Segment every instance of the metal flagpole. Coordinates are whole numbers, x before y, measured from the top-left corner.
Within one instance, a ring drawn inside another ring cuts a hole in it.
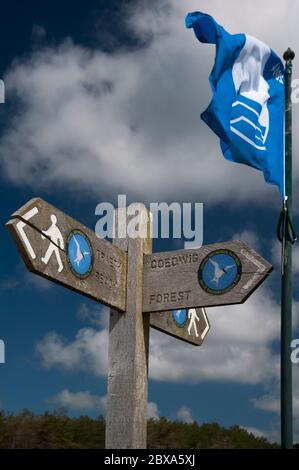
[[[282,448],[287,449],[293,448],[293,411],[292,388],[292,371],[291,352],[290,347],[292,339],[292,245],[296,238],[292,224],[292,103],[291,98],[292,86],[292,62],[296,54],[289,48],[284,54],[283,57],[286,62],[285,75],[285,179],[286,199],[284,202],[283,214],[282,241],[282,268],[281,301],[281,444]]]

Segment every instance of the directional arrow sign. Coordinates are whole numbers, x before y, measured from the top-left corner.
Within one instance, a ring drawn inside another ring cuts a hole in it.
[[[232,241],[206,245],[199,249],[189,250],[183,250],[145,255],[144,260],[143,299],[143,312],[156,312],[168,310],[225,305],[243,303],[266,278],[273,268],[267,261],[241,241]]]
[[[126,253],[105,240],[97,238],[95,233],[80,223],[38,197],[31,200],[12,215],[12,219],[6,224],[18,247],[25,263],[29,270],[112,307],[124,311],[125,307],[126,273]]]
[[[185,341],[194,345],[199,346],[202,344],[210,329],[210,326],[206,312],[204,308],[199,308],[197,309],[194,308],[190,309],[180,309],[169,311],[150,314],[150,326],[155,329],[181,340]]]

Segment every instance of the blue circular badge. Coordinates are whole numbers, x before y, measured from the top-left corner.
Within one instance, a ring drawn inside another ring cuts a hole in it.
[[[173,310],[172,313],[173,320],[174,320],[177,326],[181,328],[185,326],[187,319],[187,309],[180,309],[176,310]]]
[[[84,278],[88,276],[92,270],[93,258],[91,244],[89,240],[85,234],[79,230],[74,230],[68,235],[67,250],[67,256],[70,268],[74,275],[80,278]]]
[[[205,291],[211,294],[224,294],[236,286],[240,279],[242,271],[242,266],[240,261],[236,254],[230,250],[220,249],[222,250],[216,250],[212,252],[204,259],[199,268],[198,275],[200,285]]]

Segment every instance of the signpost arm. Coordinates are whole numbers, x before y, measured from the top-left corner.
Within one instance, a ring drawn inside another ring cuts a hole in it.
[[[292,339],[292,243],[295,242],[288,237],[289,225],[288,223],[284,225],[284,244],[283,255],[281,301],[281,442],[282,448],[293,448],[293,415],[292,392],[292,364],[290,354],[290,346]],[[285,77],[285,175],[286,193],[287,197],[286,206],[289,221],[292,225],[292,104],[291,100],[292,82],[292,61],[295,56],[294,52],[289,48],[284,54],[284,58],[286,62]]]
[[[108,389],[106,427],[106,449],[117,449],[146,448],[147,439],[148,363],[149,339],[149,315],[143,315],[142,310],[143,272],[143,255],[151,253],[152,246],[151,231],[151,225],[149,213],[144,206],[139,205],[139,229],[146,228],[147,238],[130,238],[122,239],[114,238],[114,244],[127,252],[127,266],[126,309],[124,313],[111,309],[110,314],[108,363]],[[116,218],[115,229],[116,237],[119,229],[123,230],[117,222],[121,219],[123,224],[127,222],[126,208],[116,210]]]

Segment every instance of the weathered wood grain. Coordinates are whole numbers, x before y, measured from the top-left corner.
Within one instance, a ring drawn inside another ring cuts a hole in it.
[[[231,241],[203,246],[199,249],[183,250],[153,254],[144,256],[143,303],[143,312],[156,312],[184,308],[207,307],[243,303],[266,278],[273,268],[267,261],[241,241]],[[230,291],[220,295],[210,294],[201,288],[198,278],[198,271],[201,263],[208,254],[218,249],[229,249],[239,257],[242,267],[241,277],[237,285]]]
[[[140,214],[140,224],[148,226],[148,239],[114,239],[114,244],[120,248],[127,251],[128,262],[127,269],[127,284],[126,311],[122,314],[112,309],[110,315],[108,369],[108,382],[106,428],[106,448],[119,449],[146,448],[147,422],[148,353],[149,343],[149,315],[143,315],[142,310],[143,256],[150,253],[152,245],[151,234],[151,220],[148,212],[143,208]],[[126,217],[121,218],[125,221]]]
[[[125,252],[107,241],[97,238],[96,234],[91,230],[51,205],[39,198],[31,200],[12,215],[10,220],[6,225],[14,240],[28,269],[37,274],[107,305],[112,306],[122,311],[125,311],[125,297],[127,261]],[[70,268],[66,252],[68,236],[74,230],[78,230],[87,236],[91,244],[93,255],[93,264],[90,274],[84,279],[77,277]],[[54,252],[46,265],[42,260],[51,242],[51,238],[43,233],[51,224],[51,215],[56,215],[58,229],[61,233],[64,247],[57,245],[63,268],[59,273],[59,265]],[[28,214],[32,216],[26,221],[24,217]],[[24,239],[24,233],[28,240],[27,245]]]

